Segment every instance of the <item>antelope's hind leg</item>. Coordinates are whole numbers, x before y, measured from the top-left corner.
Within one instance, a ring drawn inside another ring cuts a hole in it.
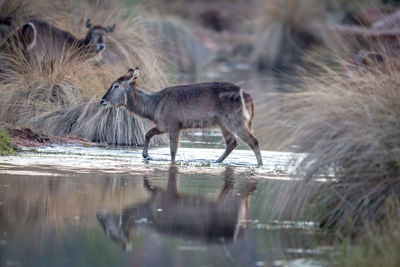
[[[151,138],[156,135],[163,134],[164,132],[160,130],[156,127],[155,127],[151,129],[147,132],[147,133],[145,137],[145,141],[143,150],[142,154],[143,158],[148,158],[148,149]]]
[[[264,165],[263,164],[258,140],[250,133],[250,131],[244,128],[242,131],[240,131],[237,133],[240,138],[252,149],[257,159],[257,164],[260,166]]]
[[[229,130],[222,126],[221,125],[221,130],[226,143],[226,149],[216,162],[219,163],[221,163],[233,150],[237,145],[237,141],[236,138],[233,133],[229,131]]]
[[[234,127],[229,127],[230,131],[231,130],[244,142],[252,149],[257,159],[257,164],[262,167],[263,163],[258,140],[252,135],[248,127],[242,123],[238,123],[238,125],[228,125]]]

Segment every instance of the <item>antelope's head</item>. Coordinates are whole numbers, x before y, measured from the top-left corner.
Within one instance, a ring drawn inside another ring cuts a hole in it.
[[[114,81],[109,89],[103,97],[100,102],[101,106],[108,107],[115,106],[113,107],[128,106],[128,97],[129,95],[135,87],[136,83],[136,79],[138,78],[139,74],[139,68],[137,67],[134,69],[129,69],[126,75],[123,76]]]
[[[106,28],[98,25],[93,25],[90,19],[88,19],[86,23],[86,26],[89,30],[86,37],[86,41],[87,45],[99,52],[105,49],[106,48],[104,40],[104,36],[109,32],[113,32],[116,26],[115,24]]]

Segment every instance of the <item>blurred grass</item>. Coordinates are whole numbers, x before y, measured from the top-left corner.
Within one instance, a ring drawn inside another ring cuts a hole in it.
[[[386,216],[384,205],[387,198],[400,199],[400,183],[400,144],[397,138],[400,134],[400,78],[397,60],[385,57],[387,53],[383,47],[381,52],[386,60],[358,68],[350,73],[340,66],[347,64],[345,58],[337,64],[328,65],[322,61],[314,63],[319,67],[318,71],[302,72],[301,81],[291,93],[281,95],[270,99],[270,112],[266,112],[266,125],[271,128],[287,126],[287,131],[281,147],[293,147],[297,152],[306,153],[298,169],[297,176],[304,181],[284,188],[278,196],[276,209],[281,213],[286,213],[288,209],[294,214],[307,212],[326,229],[334,228],[349,233],[362,233],[365,229],[365,221],[378,224]],[[282,140],[282,133],[271,131],[277,135],[270,138],[270,143],[277,139]],[[318,182],[322,178],[328,179],[328,183]],[[280,105],[271,105],[279,101]]]

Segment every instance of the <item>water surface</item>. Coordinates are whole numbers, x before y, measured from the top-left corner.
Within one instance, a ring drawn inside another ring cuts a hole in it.
[[[321,254],[329,250],[330,238],[320,234],[313,222],[278,220],[271,215],[271,201],[276,198],[274,189],[277,183],[284,185],[291,182],[288,176],[301,156],[289,153],[262,151],[263,159],[266,164],[264,168],[256,168],[254,154],[247,150],[235,150],[223,165],[212,163],[224,150],[216,149],[180,148],[177,166],[169,166],[168,148],[151,149],[152,160],[146,162],[141,159],[140,150],[123,148],[106,149],[94,147],[58,146],[22,153],[18,156],[0,158],[0,266],[322,266]]]
[[[178,153],[176,166],[169,166],[169,148],[152,148],[148,151],[152,160],[144,161],[141,156],[141,148],[111,147],[57,146],[41,148],[34,152],[25,151],[17,156],[0,157],[0,266],[194,266],[319,266],[327,264],[323,256],[332,249],[330,237],[320,233],[313,221],[293,221],[290,210],[278,219],[273,211],[277,200],[282,200],[280,188],[284,188],[294,182],[291,177],[303,155],[285,152],[261,151],[265,166],[257,168],[254,153],[241,143],[222,164],[214,163],[223,152],[224,144],[219,131],[210,130],[203,133],[192,131],[184,133]],[[263,131],[262,124],[264,101],[278,89],[272,76],[261,75],[250,71],[246,65],[235,66],[220,64],[203,73],[192,81],[230,81],[241,86],[252,94],[256,105],[255,133],[261,142]]]

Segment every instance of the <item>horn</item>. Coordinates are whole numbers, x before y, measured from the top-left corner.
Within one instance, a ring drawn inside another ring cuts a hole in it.
[[[130,68],[128,71],[128,74],[131,75],[131,79],[128,81],[131,82],[137,79],[139,75],[139,68],[137,67],[134,69]]]
[[[116,25],[114,23],[113,25],[106,28],[106,32],[113,32],[115,29]]]
[[[86,23],[86,27],[90,29],[94,28],[93,27],[93,25],[90,19],[88,19]]]
[[[134,70],[133,74],[133,78],[136,79],[139,75],[139,67],[136,67]]]

